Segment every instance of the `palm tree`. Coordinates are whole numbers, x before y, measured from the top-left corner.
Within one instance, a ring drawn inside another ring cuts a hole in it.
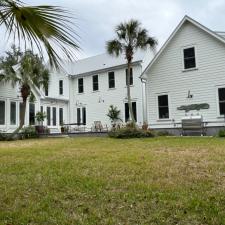
[[[131,96],[130,91],[130,73],[133,57],[136,50],[141,49],[142,49],[146,50],[149,45],[150,49],[154,50],[157,44],[157,40],[154,38],[148,35],[148,31],[146,29],[142,28],[140,22],[136,21],[138,20],[130,20],[130,21],[123,23],[119,24],[115,29],[116,35],[117,37],[115,39],[108,41],[106,45],[107,51],[110,55],[114,55],[118,57],[119,55],[124,54],[127,61],[127,94],[129,110],[131,119],[134,124],[135,120],[132,108]]]
[[[62,56],[58,54],[61,53],[72,61],[75,49],[75,51],[79,50],[78,40],[77,39],[78,37],[72,27],[71,28],[72,22],[71,23],[72,16],[70,12],[60,7],[54,6],[28,6],[23,3],[19,0],[0,0],[0,25],[5,24],[8,36],[13,36],[14,41],[18,39],[20,44],[21,40],[25,41],[25,47],[27,42],[29,42],[32,48],[36,46],[42,56],[44,48],[49,58],[50,65],[58,69],[61,64]]]
[[[21,53],[20,50],[13,47],[11,52],[6,52],[6,57],[1,59],[0,66],[1,72],[0,77],[0,81],[6,82],[10,82],[14,86],[19,83],[21,98],[22,96],[22,101],[20,117],[20,122],[19,127],[12,134],[17,134],[24,125],[26,108],[28,98],[32,95],[32,86],[35,86],[39,88],[42,87],[46,89],[48,87],[49,77],[49,71],[45,67],[43,63],[43,59],[38,56],[31,51],[26,51],[25,53]]]

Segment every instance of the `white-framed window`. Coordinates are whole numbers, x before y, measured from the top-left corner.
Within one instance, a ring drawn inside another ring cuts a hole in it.
[[[170,118],[169,107],[169,98],[168,94],[162,94],[157,96],[158,106],[158,118],[161,119],[168,119]]]
[[[131,120],[130,115],[129,107],[128,103],[125,103],[125,122],[127,122],[130,118]],[[137,122],[137,103],[136,102],[132,102],[132,109],[135,121]]]
[[[63,80],[59,80],[59,94],[62,95],[63,95]]]
[[[84,91],[84,82],[83,78],[78,78],[78,93],[83,93]]]
[[[111,72],[108,72],[108,79],[109,89],[115,88],[115,74],[112,70]]]
[[[62,126],[64,122],[64,114],[63,116],[64,113],[63,108],[59,108],[59,122],[60,126]]]
[[[6,107],[6,102],[4,100],[0,100],[0,125],[5,125],[5,121],[6,111],[5,113]]]
[[[225,116],[225,87],[219,87],[218,90],[218,99],[219,103],[218,101],[219,107],[219,115],[221,116]]]
[[[17,103],[15,102],[10,102],[10,125],[16,125],[16,124],[17,118],[16,120],[17,116]]]
[[[35,125],[35,104],[34,103],[30,103],[29,106],[29,125]]]
[[[98,75],[93,75],[95,76],[92,76],[93,87],[93,91],[98,91],[99,89]]]
[[[194,46],[187,46],[189,47],[185,47],[182,49],[183,53],[183,69],[186,70],[195,69],[197,67],[196,58],[196,47]]]
[[[77,124],[80,125],[86,125],[86,107],[81,107],[83,108],[77,108]]]

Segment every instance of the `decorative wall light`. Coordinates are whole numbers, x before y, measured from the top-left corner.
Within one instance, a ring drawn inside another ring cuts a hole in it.
[[[77,100],[75,105],[78,106],[82,106],[83,104]]]
[[[104,103],[104,99],[101,98],[103,97],[99,97],[98,103]]]
[[[189,99],[192,99],[193,97],[193,93],[192,95],[189,89],[188,94],[187,98]]]

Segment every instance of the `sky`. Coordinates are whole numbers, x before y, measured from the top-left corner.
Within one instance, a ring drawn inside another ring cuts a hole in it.
[[[45,4],[62,6],[67,8],[73,12],[75,18],[74,21],[76,31],[80,37],[80,45],[83,51],[76,53],[78,59],[100,54],[105,52],[105,46],[107,41],[115,37],[114,32],[115,26],[121,22],[125,22],[132,18],[139,20],[142,24],[142,26],[148,30],[150,35],[154,37],[158,40],[159,44],[158,49],[163,44],[184,16],[187,15],[191,17],[209,28],[216,31],[225,31],[225,0],[157,0],[91,0],[38,0],[24,0],[22,1],[29,5],[40,5]],[[0,46],[0,55],[11,46],[11,40],[7,41],[5,37],[5,31],[3,27],[0,27],[0,33],[1,37]]]

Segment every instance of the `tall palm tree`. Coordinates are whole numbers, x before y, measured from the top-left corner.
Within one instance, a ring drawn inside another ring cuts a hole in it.
[[[6,52],[7,56],[1,59],[0,66],[1,71],[0,72],[0,81],[6,82],[10,82],[14,86],[19,83],[21,98],[22,96],[22,102],[20,114],[20,122],[19,127],[12,133],[14,134],[18,133],[20,129],[24,126],[26,107],[28,98],[32,95],[32,86],[35,86],[39,88],[42,87],[46,89],[48,87],[49,77],[49,71],[45,67],[42,58],[35,54],[31,51],[27,51],[24,53],[20,52],[20,50],[13,47],[11,52]]]
[[[60,7],[43,5],[44,6],[28,6],[23,3],[19,0],[0,0],[0,25],[5,24],[8,36],[12,36],[20,42],[25,40],[25,46],[28,41],[32,47],[36,46],[41,54],[43,54],[43,50],[44,48],[49,58],[50,65],[58,69],[61,64],[62,56],[58,54],[60,52],[69,59],[73,59],[74,51],[79,50],[78,40],[78,36],[72,28],[72,16],[70,12]]]
[[[130,73],[134,54],[138,49],[142,49],[146,50],[149,46],[152,50],[156,48],[157,43],[156,39],[148,35],[148,31],[146,29],[142,28],[140,22],[136,20],[131,19],[130,21],[124,23],[120,23],[115,29],[116,35],[117,36],[115,39],[108,41],[106,45],[107,51],[110,55],[114,55],[118,57],[119,55],[124,54],[127,61],[127,94],[129,110],[130,116],[133,123],[135,123],[135,120],[133,112],[131,99],[130,88]]]

